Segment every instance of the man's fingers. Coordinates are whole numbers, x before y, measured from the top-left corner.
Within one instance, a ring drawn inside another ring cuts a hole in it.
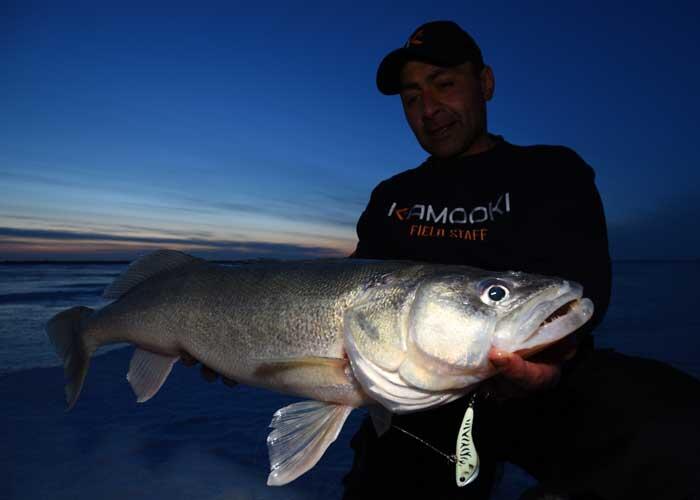
[[[509,380],[499,376],[497,376],[486,381],[481,387],[481,391],[489,399],[500,401],[527,396],[528,392],[518,385]]]
[[[501,351],[498,351],[490,354],[489,359],[500,371],[501,375],[506,378],[518,382],[526,378],[529,374],[528,368],[524,359],[514,354]]]
[[[559,363],[573,358],[577,351],[578,343],[578,338],[574,335],[570,335],[556,342],[542,351],[529,358],[531,362],[544,363]]]
[[[213,370],[203,365],[202,364],[201,370],[201,374],[204,379],[208,382],[213,382],[218,378],[219,374]]]
[[[204,365],[201,365],[201,375],[204,380],[211,383],[215,381],[220,375],[219,373]],[[180,355],[180,360],[184,366],[191,367],[198,363],[196,359],[189,355],[185,353]],[[232,379],[221,377],[224,384],[230,387],[238,386],[238,383]]]
[[[184,366],[189,367],[193,366],[197,364],[197,360],[193,357],[188,354],[184,353],[180,353],[180,361]]]
[[[528,390],[537,390],[547,388],[553,384],[558,380],[560,369],[558,365],[554,364],[540,363],[530,362],[515,354],[497,350],[493,350],[489,355],[489,359],[500,371],[500,375],[506,379],[511,381],[521,387]]]
[[[553,364],[546,364],[534,363],[523,360],[524,365],[521,371],[522,376],[521,383],[523,387],[533,390],[539,390],[548,388],[555,384],[559,379],[561,370],[559,365]]]
[[[222,382],[227,386],[232,387],[234,387],[239,384],[234,380],[230,379],[226,377],[222,377]]]

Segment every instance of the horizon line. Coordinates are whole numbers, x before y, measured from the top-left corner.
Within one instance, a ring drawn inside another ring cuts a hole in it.
[[[0,260],[0,265],[44,264],[128,264],[133,262],[138,259],[127,260],[123,259],[29,259],[13,260]],[[669,257],[647,258],[617,258],[611,259],[611,263],[620,262],[693,262],[700,261],[700,256],[696,257]],[[306,260],[310,260],[308,256],[295,258],[292,257],[288,258],[254,257],[242,259],[202,259],[209,262],[218,263],[236,263],[262,261]],[[341,259],[350,257],[336,257]]]

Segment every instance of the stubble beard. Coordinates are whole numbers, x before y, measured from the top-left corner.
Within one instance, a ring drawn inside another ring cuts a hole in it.
[[[478,130],[466,130],[464,123],[460,121],[451,126],[450,135],[443,139],[426,134],[424,138],[419,138],[419,141],[424,150],[433,156],[440,159],[448,159],[466,155],[483,135],[486,131]]]
[[[484,139],[488,139],[485,109],[481,111],[472,124],[465,116],[458,113],[451,113],[451,119],[455,120],[448,131],[448,135],[443,138],[429,134],[424,127],[421,132],[422,136],[416,135],[419,142],[425,151],[433,156],[440,159],[447,159],[465,156],[481,151],[480,144]],[[487,144],[483,145],[487,148]]]

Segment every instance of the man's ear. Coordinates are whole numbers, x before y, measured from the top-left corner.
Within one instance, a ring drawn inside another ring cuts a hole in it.
[[[479,75],[481,87],[482,96],[485,101],[489,101],[493,97],[495,89],[495,78],[492,70],[490,66],[484,66]]]

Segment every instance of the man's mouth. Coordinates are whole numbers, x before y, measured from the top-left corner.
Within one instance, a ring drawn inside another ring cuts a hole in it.
[[[437,138],[442,137],[447,135],[456,122],[452,122],[436,127],[426,127],[426,132],[429,136]]]

